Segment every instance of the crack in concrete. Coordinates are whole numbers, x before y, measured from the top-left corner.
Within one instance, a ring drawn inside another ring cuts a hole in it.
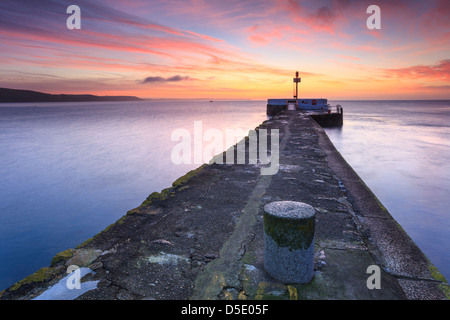
[[[260,175],[256,185],[245,206],[242,214],[232,234],[224,244],[220,252],[219,257],[207,265],[202,273],[197,276],[195,283],[192,299],[196,300],[200,299],[202,300],[217,299],[223,291],[225,287],[239,288],[242,284],[239,275],[242,268],[242,258],[245,252],[241,253],[244,246],[253,227],[257,221],[256,217],[259,211],[263,197],[272,180],[272,175]],[[290,120],[284,128],[281,141],[279,145],[280,153],[283,151],[290,136],[289,126],[291,122]]]

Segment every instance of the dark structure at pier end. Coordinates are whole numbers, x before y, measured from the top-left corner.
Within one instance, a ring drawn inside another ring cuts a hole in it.
[[[293,79],[295,89],[293,99],[268,99],[266,112],[269,117],[277,116],[282,110],[296,110],[310,114],[313,119],[322,127],[338,127],[343,126],[343,109],[341,105],[332,106],[328,104],[328,100],[323,98],[317,99],[303,98],[299,99],[298,94],[298,85],[301,81],[298,70]]]

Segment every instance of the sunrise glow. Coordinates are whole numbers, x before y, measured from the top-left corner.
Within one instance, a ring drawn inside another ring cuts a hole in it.
[[[75,1],[81,10],[81,29],[68,29],[66,8],[73,2],[52,0],[38,1],[11,1],[0,2],[0,87],[40,91],[50,93],[88,93],[102,95],[132,95],[144,98],[265,99],[292,96],[292,78],[297,69],[301,74],[300,96],[334,99],[450,99],[450,2],[446,0],[437,1],[383,1],[298,1],[288,0],[266,1],[211,1],[207,0],[177,1],[112,1]],[[370,4],[377,4],[381,11],[381,29],[369,29],[365,23],[370,16],[366,11]]]

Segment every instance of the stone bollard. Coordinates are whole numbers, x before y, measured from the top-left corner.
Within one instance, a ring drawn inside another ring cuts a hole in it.
[[[264,210],[264,268],[274,278],[285,283],[306,283],[310,282],[313,276],[314,262],[314,247],[315,209],[311,206],[302,202],[286,201],[277,201],[265,205]]]

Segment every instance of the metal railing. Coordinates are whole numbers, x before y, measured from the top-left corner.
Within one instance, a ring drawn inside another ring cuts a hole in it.
[[[328,105],[328,111],[324,111],[320,113],[339,113],[337,114],[343,113],[343,107],[340,105],[336,105],[334,106]]]

